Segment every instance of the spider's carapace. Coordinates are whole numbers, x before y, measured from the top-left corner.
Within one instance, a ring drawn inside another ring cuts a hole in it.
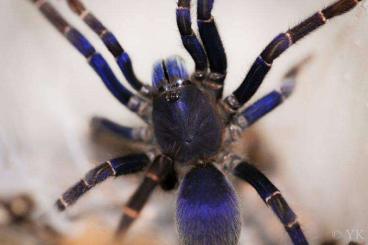
[[[199,160],[206,160],[218,152],[221,145],[224,125],[214,104],[214,99],[204,92],[194,83],[189,80],[187,73],[181,59],[177,57],[173,57],[166,60],[155,65],[153,79],[153,85],[157,88],[158,92],[153,101],[153,111],[152,115],[155,135],[163,153],[182,163],[190,162],[195,163]]]

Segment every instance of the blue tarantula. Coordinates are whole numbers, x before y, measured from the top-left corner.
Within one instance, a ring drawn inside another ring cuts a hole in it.
[[[88,172],[83,179],[67,190],[56,202],[57,208],[62,211],[74,203],[85,193],[109,177],[124,175],[145,171],[145,176],[140,185],[123,209],[123,215],[117,231],[117,236],[122,236],[136,219],[155,188],[160,185],[166,191],[173,190],[181,181],[178,195],[176,217],[181,243],[187,245],[222,245],[238,243],[241,226],[239,207],[236,192],[223,174],[233,174],[253,186],[263,200],[274,212],[284,226],[294,244],[308,244],[295,215],[277,188],[256,167],[231,151],[231,143],[235,142],[244,130],[283,102],[292,92],[298,66],[287,74],[280,88],[271,92],[246,108],[241,108],[256,92],[270,69],[274,60],[296,42],[322,25],[329,19],[342,14],[354,8],[361,0],[340,0],[313,15],[289,30],[276,36],[256,59],[240,86],[230,95],[222,100],[222,93],[227,67],[226,55],[212,14],[213,0],[197,0],[197,20],[200,37],[199,41],[191,26],[190,0],[178,0],[176,14],[177,23],[183,44],[195,62],[195,72],[189,75],[179,57],[172,57],[156,63],[154,67],[152,87],[142,83],[134,73],[131,60],[112,33],[78,0],[67,0],[70,7],[97,34],[114,57],[126,79],[138,94],[133,94],[120,83],[105,60],[82,34],[67,22],[47,0],[32,0],[44,15],[87,60],[90,65],[102,80],[110,92],[126,107],[140,116],[150,126],[143,128],[128,128],[103,118],[94,118],[94,125],[114,133],[121,138],[146,143],[148,152],[120,157],[104,162]],[[182,181],[178,179],[177,168],[184,168],[185,175]]]

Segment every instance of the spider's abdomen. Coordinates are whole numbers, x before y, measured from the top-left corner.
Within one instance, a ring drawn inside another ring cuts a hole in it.
[[[234,245],[238,243],[241,226],[239,209],[237,197],[235,192],[223,174],[212,165],[202,167],[195,167],[185,176],[180,189],[177,202],[177,210],[176,217],[181,243],[185,245]]]
[[[185,163],[199,159],[205,159],[210,157],[217,153],[221,145],[222,139],[222,132],[223,126],[217,112],[207,96],[193,84],[189,84],[176,89],[174,95],[178,98],[171,98],[172,94],[164,93],[155,99],[153,103],[153,120],[155,135],[163,153],[172,157],[179,162]]]

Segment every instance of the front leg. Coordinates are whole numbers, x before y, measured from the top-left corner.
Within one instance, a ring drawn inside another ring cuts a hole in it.
[[[127,89],[118,79],[105,59],[79,31],[70,24],[67,21],[53,6],[48,0],[31,0],[39,9],[40,11],[47,19],[70,43],[85,57],[89,64],[100,78],[104,84],[116,99],[147,122],[149,121],[151,106],[149,102],[134,94]]]
[[[69,6],[72,10],[75,13],[96,33],[103,42],[110,52],[114,57],[124,76],[130,85],[137,91],[142,95],[147,97],[151,96],[152,90],[150,86],[146,85],[141,81],[137,77],[134,71],[132,62],[128,54],[122,47],[115,35],[106,28],[102,22],[98,19],[85,7],[81,1],[77,0],[67,0]]]
[[[208,67],[207,56],[203,48],[201,43],[198,39],[194,31],[191,26],[192,22],[191,21],[190,4],[190,0],[179,0],[177,3],[176,18],[177,24],[181,37],[183,45],[193,59],[195,63],[195,71],[196,71],[194,76],[198,79],[202,79],[206,75]]]
[[[208,80],[204,85],[215,92],[217,99],[221,99],[223,90],[224,82],[226,77],[227,69],[227,59],[224,47],[216,24],[215,19],[212,15],[212,11],[214,0],[197,0],[197,21],[199,33],[208,57],[210,68],[210,72],[208,76]]]
[[[236,110],[246,103],[256,92],[271,68],[273,61],[291,46],[304,37],[325,24],[327,20],[347,12],[354,8],[361,0],[340,0],[308,18],[298,25],[290,29],[286,32],[280,34],[273,39],[267,46],[253,64],[240,86],[230,95],[224,99],[226,105],[233,110]]]

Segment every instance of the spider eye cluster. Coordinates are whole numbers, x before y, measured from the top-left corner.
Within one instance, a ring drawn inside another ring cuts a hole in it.
[[[184,60],[178,56],[173,56],[164,60],[160,60],[154,65],[152,81],[153,86],[160,95],[164,94],[167,101],[176,101],[180,96],[180,88],[192,83],[189,80],[189,76],[184,64]]]
[[[167,102],[173,102],[177,101],[180,97],[181,91],[179,90],[183,87],[191,84],[192,83],[188,80],[182,81],[184,80],[179,79],[174,82],[176,83],[169,83],[162,86],[158,89],[160,95],[164,95]]]

